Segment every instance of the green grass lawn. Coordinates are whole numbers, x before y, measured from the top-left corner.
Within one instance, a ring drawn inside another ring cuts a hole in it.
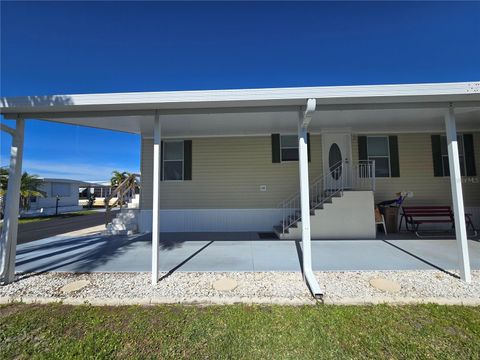
[[[310,306],[298,307],[276,306],[248,306],[244,305],[199,307],[195,306],[106,307],[53,305],[29,305],[16,304],[0,307],[0,359],[42,358],[55,359],[88,358],[119,358],[266,359],[354,359],[371,358],[394,359],[478,359],[480,354],[480,307],[441,306],[433,305],[403,306]]]
[[[34,222],[46,221],[57,218],[67,218],[81,216],[88,215],[96,213],[96,211],[90,210],[83,210],[81,211],[73,212],[56,215],[50,216],[42,216],[27,218],[23,218],[19,219],[19,224],[29,223]]]

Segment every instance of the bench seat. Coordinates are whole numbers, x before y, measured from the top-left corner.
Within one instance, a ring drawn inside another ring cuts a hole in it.
[[[399,227],[400,232],[403,220],[405,219],[406,230],[414,232],[419,236],[418,232],[420,224],[439,224],[443,223],[452,225],[452,230],[454,227],[454,215],[450,206],[406,206],[402,208],[402,212]],[[465,214],[465,217],[467,229],[470,227],[476,235],[476,230],[471,219],[471,214]]]

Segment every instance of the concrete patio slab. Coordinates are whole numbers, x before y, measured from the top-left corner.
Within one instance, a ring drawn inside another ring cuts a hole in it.
[[[184,234],[162,234],[160,257],[161,271],[167,272],[182,271],[209,272],[300,271],[301,247],[298,241],[267,240],[255,233],[205,233],[195,234]],[[61,235],[24,244],[19,245],[17,251],[17,271],[23,272],[65,271],[70,272],[148,272],[151,268],[151,234],[128,236],[106,236],[95,234],[80,237]],[[398,235],[395,240],[324,240],[312,242],[313,269],[317,271],[402,270],[441,269],[457,269],[456,244],[455,239],[399,239]],[[480,241],[469,240],[471,265],[473,269],[480,269]]]

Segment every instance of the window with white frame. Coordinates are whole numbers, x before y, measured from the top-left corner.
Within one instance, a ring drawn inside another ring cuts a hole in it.
[[[298,146],[298,137],[295,135],[280,135],[281,162],[290,161],[299,161]]]
[[[389,140],[388,136],[367,136],[367,152],[368,160],[375,160],[375,177],[390,177],[390,161]]]
[[[169,141],[163,141],[163,180],[168,181],[180,181],[184,179],[184,141]]]
[[[443,176],[450,176],[449,167],[448,151],[447,140],[446,135],[441,135],[440,139],[442,162]],[[463,135],[458,133],[457,137],[457,141],[459,154],[460,164],[461,176],[465,176],[465,171],[466,167],[465,160],[465,153]]]

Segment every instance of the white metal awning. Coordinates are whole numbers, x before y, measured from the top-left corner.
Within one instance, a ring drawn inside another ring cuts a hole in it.
[[[158,111],[161,117],[163,133],[165,137],[228,135],[250,135],[271,133],[273,128],[278,132],[296,132],[298,113],[308,98],[316,98],[317,110],[313,115],[310,129],[313,133],[334,128],[348,128],[356,132],[442,131],[444,111],[452,103],[456,110],[458,131],[476,130],[480,121],[480,82],[457,83],[351,86],[287,88],[228,90],[123,93],[37,96],[2,98],[0,112],[7,118],[23,117],[140,134],[152,137],[154,112]]]

